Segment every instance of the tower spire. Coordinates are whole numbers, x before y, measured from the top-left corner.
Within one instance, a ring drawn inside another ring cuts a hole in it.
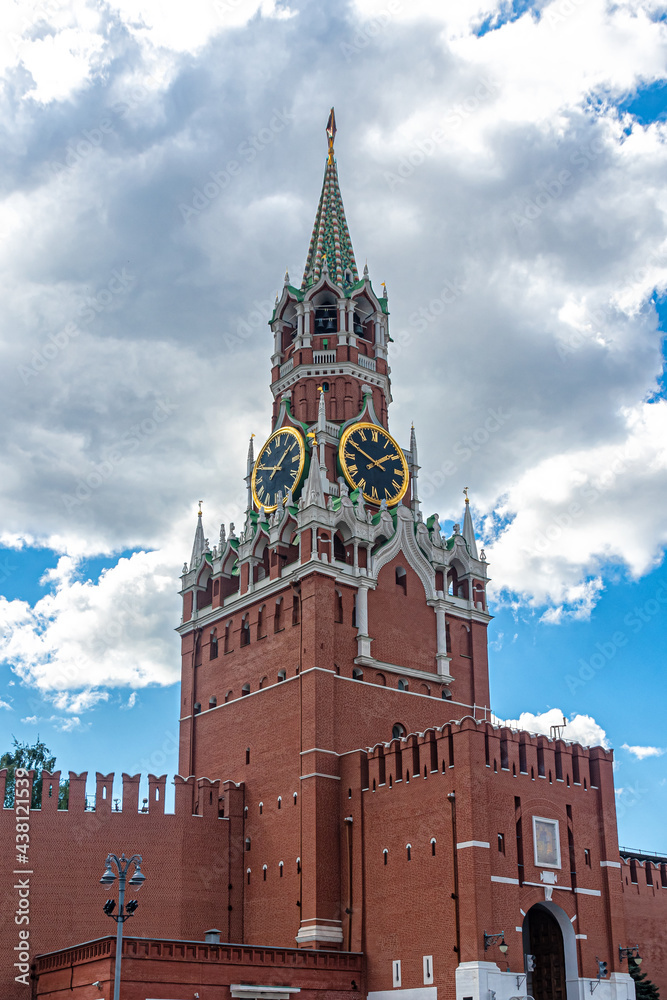
[[[202,501],[199,501],[199,508],[197,518],[197,522],[190,564],[190,571],[196,569],[203,555],[206,550],[206,546],[203,528]]]
[[[359,278],[350,236],[346,220],[339,184],[336,161],[334,157],[334,140],[336,132],[334,109],[332,107],[327,124],[328,152],[322,189],[310,242],[302,284],[302,290],[317,282],[321,276],[325,258],[330,277],[341,287],[346,280],[350,283],[356,283]]]
[[[247,488],[247,510],[251,510],[253,505],[252,496],[252,474],[254,466],[254,451],[253,440],[255,436],[253,432],[250,437],[247,458],[247,470],[245,479]]]
[[[462,533],[463,537],[467,544],[470,554],[475,560],[479,559],[478,554],[472,517],[470,510],[470,502],[468,496],[468,486],[463,490],[465,497],[465,506],[463,528]]]

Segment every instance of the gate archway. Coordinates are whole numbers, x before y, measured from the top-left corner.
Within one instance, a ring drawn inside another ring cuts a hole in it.
[[[552,902],[536,903],[526,914],[523,925],[523,936],[524,952],[533,955],[535,959],[535,969],[531,972],[527,983],[528,993],[538,1000],[567,1000],[577,996],[578,977],[575,934],[567,914]]]

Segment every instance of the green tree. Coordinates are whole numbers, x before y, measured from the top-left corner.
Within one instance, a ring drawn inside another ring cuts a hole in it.
[[[0,769],[7,768],[7,774],[4,807],[12,807],[14,803],[15,775],[16,769],[34,769],[37,773],[36,778],[40,778],[42,769],[53,773],[55,767],[56,759],[38,735],[35,744],[21,743],[13,736],[13,749],[4,753],[0,756]],[[42,789],[40,779],[33,782],[31,808],[41,808]],[[69,780],[61,783],[59,790],[59,808],[66,808],[69,794]]]
[[[636,996],[637,1000],[660,1000],[659,991],[653,982],[647,978],[647,973],[640,971],[640,967],[631,957],[628,963],[629,967],[629,971],[635,983]]]

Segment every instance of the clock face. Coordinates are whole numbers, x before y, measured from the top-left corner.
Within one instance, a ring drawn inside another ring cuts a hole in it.
[[[374,424],[362,422],[350,426],[343,433],[339,448],[339,459],[345,477],[352,488],[361,490],[365,500],[379,505],[384,499],[389,507],[396,504],[404,497],[408,484],[408,466],[402,450],[384,428]]]
[[[292,427],[283,427],[272,434],[261,449],[253,470],[251,482],[253,499],[257,507],[263,507],[268,511],[274,511],[278,504],[278,494],[282,493],[283,504],[290,489],[294,490],[299,483],[303,472],[305,459],[305,448],[302,436]]]

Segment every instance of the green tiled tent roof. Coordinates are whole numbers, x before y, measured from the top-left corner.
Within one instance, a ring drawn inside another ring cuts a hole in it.
[[[332,279],[340,286],[344,285],[346,272],[348,268],[352,275],[352,284],[359,280],[358,272],[346,219],[339,185],[336,162],[332,155],[326,164],[323,185],[311,238],[302,284],[302,290],[317,282],[321,278],[324,256]]]

